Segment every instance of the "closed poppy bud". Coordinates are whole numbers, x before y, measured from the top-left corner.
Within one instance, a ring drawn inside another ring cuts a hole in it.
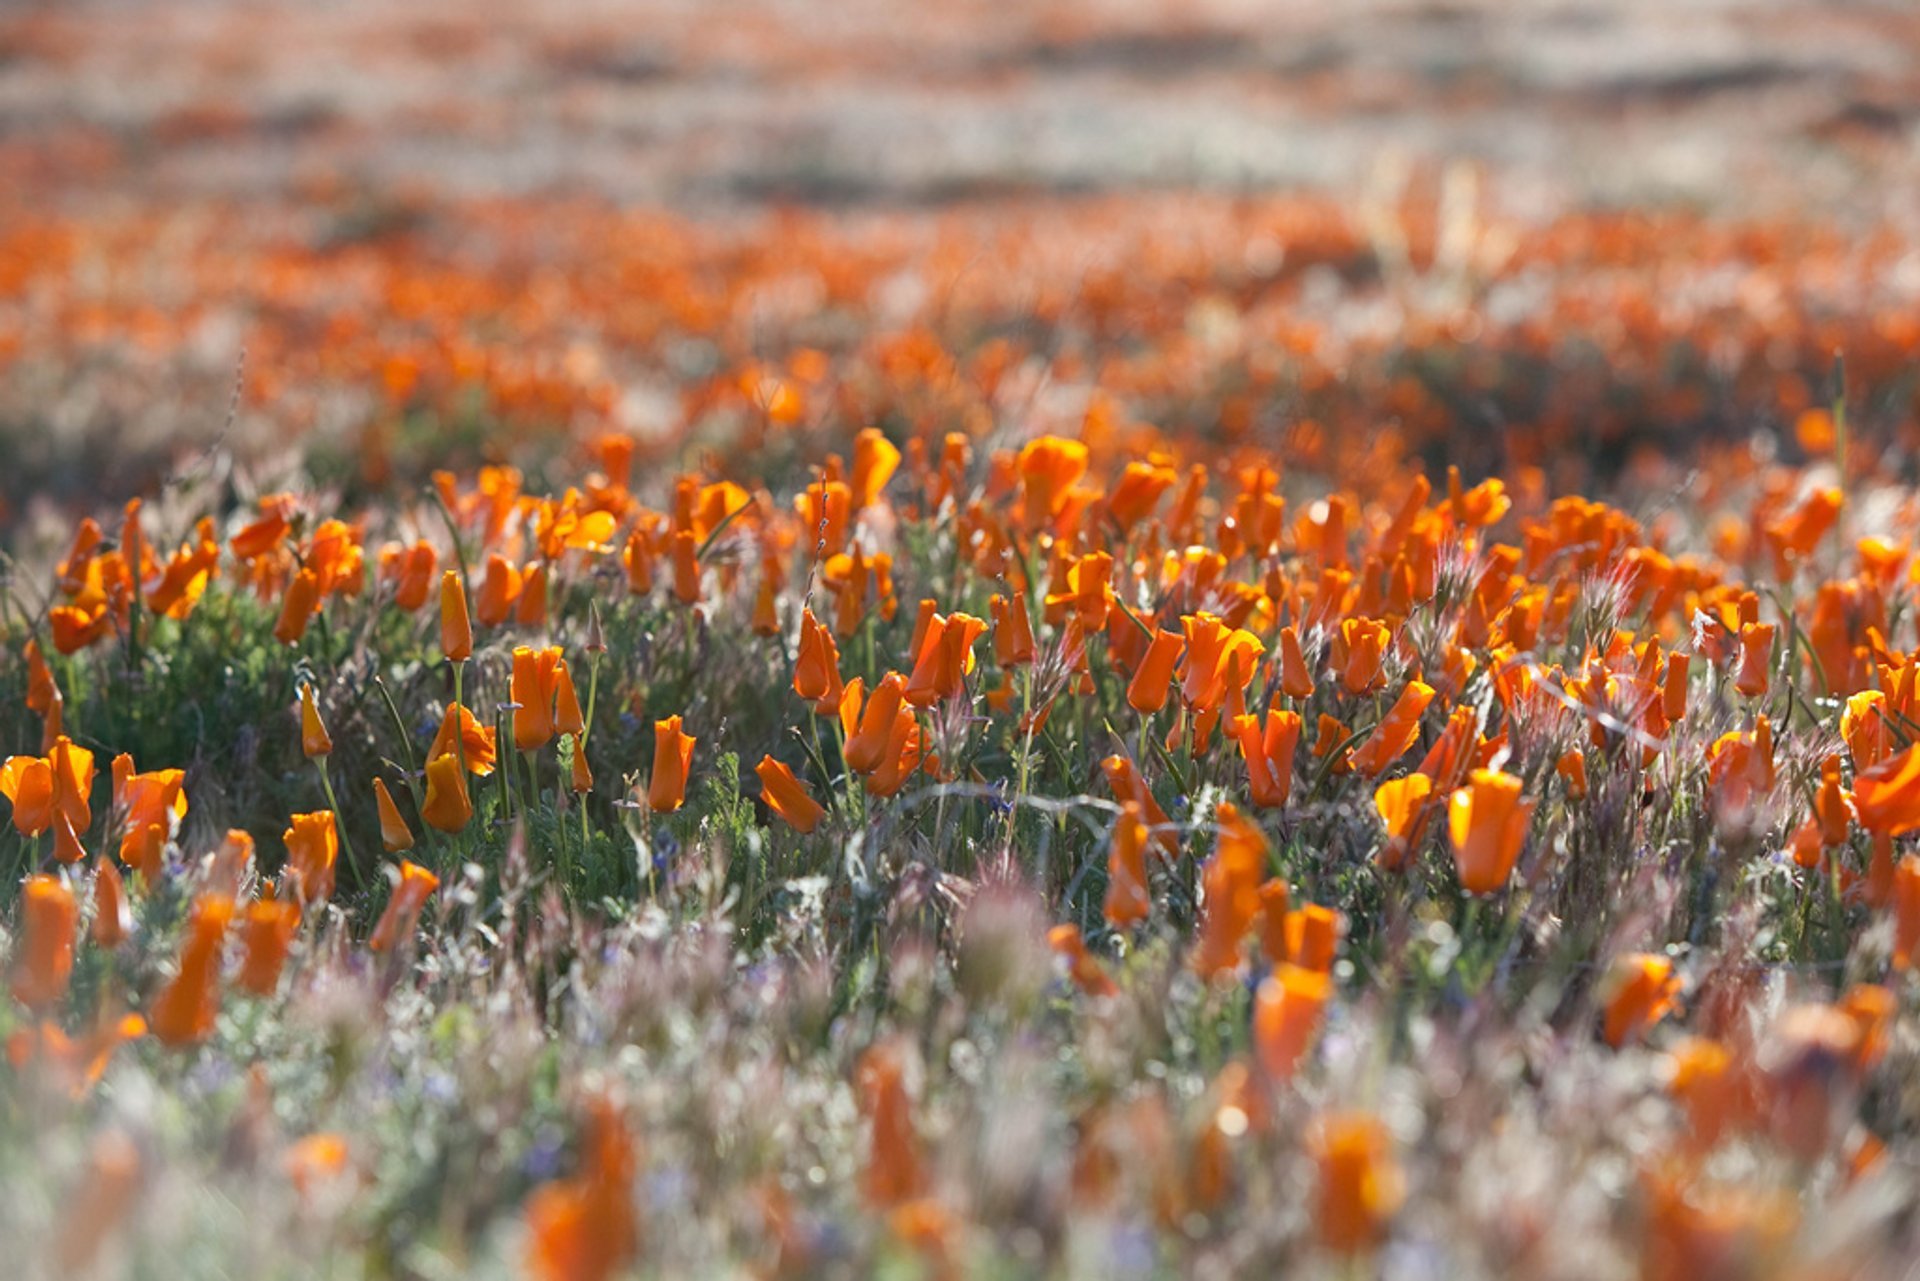
[[[1296,699],[1305,699],[1313,693],[1314,683],[1306,662],[1296,626],[1289,625],[1281,629],[1280,636],[1281,670],[1281,689],[1286,696]]]
[[[333,750],[333,743],[319,713],[312,685],[302,685],[300,691],[301,738],[303,752],[309,759],[327,757]]]
[[[218,986],[221,953],[234,909],[233,900],[223,895],[203,894],[196,898],[186,929],[175,977],[159,992],[149,1012],[149,1027],[160,1040],[171,1046],[182,1046],[202,1040],[213,1031],[219,1003]]]
[[[700,597],[700,575],[696,557],[696,546],[693,533],[689,530],[682,530],[674,533],[671,551],[673,574],[673,589],[676,597],[684,604],[691,605],[697,603]]]
[[[520,574],[502,555],[495,553],[489,556],[481,588],[475,603],[475,612],[481,623],[490,627],[498,626],[507,620],[522,589]]]
[[[556,648],[536,650],[522,645],[514,650],[510,683],[510,699],[515,705],[513,712],[513,729],[516,749],[523,751],[537,750],[551,740],[555,730],[553,711],[555,698],[556,671],[561,652]]]
[[[655,722],[656,748],[649,789],[649,804],[654,811],[664,813],[676,812],[684,802],[689,770],[696,739],[682,732],[682,717],[675,715]]]
[[[584,733],[586,727],[569,666],[562,660],[556,663],[554,675],[555,702],[554,727],[556,732],[578,737]]]
[[[989,612],[993,623],[996,660],[1004,669],[1032,663],[1035,655],[1035,645],[1025,595],[1016,592],[1010,600],[996,593],[989,599]]]
[[[443,832],[456,833],[464,829],[473,816],[473,809],[464,771],[454,753],[450,752],[430,759],[426,769],[426,797],[421,809],[421,818],[425,823]]]
[[[333,893],[338,844],[335,815],[331,810],[291,815],[292,825],[283,833],[289,877],[295,882],[299,896],[309,902],[327,899]]]
[[[1742,625],[1739,635],[1739,663],[1735,679],[1735,688],[1742,694],[1749,697],[1759,697],[1768,691],[1770,684],[1769,666],[1776,629],[1774,624],[1748,623]]]
[[[440,886],[439,878],[431,871],[409,861],[403,861],[400,867],[398,879],[386,906],[369,939],[369,948],[377,953],[391,950],[397,942],[412,935],[427,899]]]
[[[472,654],[472,634],[465,589],[458,573],[450,569],[442,574],[440,597],[440,642],[443,654],[448,659],[455,662],[465,661]]]
[[[1683,718],[1686,711],[1689,680],[1690,654],[1676,652],[1668,654],[1666,675],[1663,690],[1663,711],[1669,724],[1678,724]]]
[[[1404,1181],[1392,1158],[1392,1140],[1383,1126],[1371,1116],[1359,1115],[1329,1116],[1314,1126],[1309,1142],[1318,1168],[1318,1190],[1315,1220],[1322,1243],[1331,1250],[1346,1253],[1361,1252],[1376,1243],[1404,1199]]]
[[[848,739],[843,754],[847,766],[858,774],[869,774],[878,769],[887,756],[887,750],[905,695],[905,682],[897,672],[889,672],[869,695],[857,732]]]
[[[283,598],[281,613],[274,629],[275,638],[285,645],[297,644],[303,637],[319,602],[319,579],[312,569],[302,569],[292,578]]]
[[[814,831],[827,812],[812,796],[790,768],[767,754],[754,769],[763,786],[762,798],[769,808],[797,831],[805,835]]]
[[[1377,689],[1385,682],[1381,668],[1389,637],[1386,626],[1375,620],[1352,618],[1343,621],[1341,630],[1348,656],[1342,674],[1342,683],[1349,693],[1358,695]]]
[[[1410,748],[1418,736],[1422,715],[1435,696],[1434,688],[1418,680],[1409,681],[1403,692],[1366,741],[1349,756],[1350,767],[1367,777],[1375,777],[1382,773]]]
[[[1242,943],[1260,910],[1259,888],[1263,881],[1268,850],[1264,835],[1231,804],[1222,802],[1217,813],[1219,833],[1215,850],[1201,870],[1203,897],[1199,933],[1190,960],[1194,971],[1208,981],[1237,970],[1240,964]]]
[[[1638,953],[1617,958],[1604,985],[1604,1035],[1608,1044],[1616,1049],[1642,1035],[1676,1006],[1680,982],[1674,975],[1671,961],[1662,955]]]
[[[1474,770],[1467,785],[1455,791],[1449,801],[1449,829],[1461,884],[1469,893],[1491,894],[1505,886],[1519,857],[1535,803],[1520,801],[1521,779],[1502,771]]]
[[[1257,1063],[1270,1080],[1277,1082],[1289,1081],[1318,1031],[1333,987],[1328,973],[1284,963],[1260,984],[1255,1001],[1252,1035]]]
[[[383,846],[388,853],[398,853],[411,849],[415,842],[414,836],[395,803],[383,779],[375,779],[373,784]]]
[[[59,1001],[67,992],[74,961],[74,944],[79,912],[72,892],[59,877],[41,874],[29,877],[22,888],[18,942],[14,956],[11,989],[15,998],[32,1010],[41,1011]]]
[[[522,588],[515,608],[515,618],[518,625],[528,628],[536,628],[544,626],[547,620],[548,580],[547,566],[545,562],[536,562],[526,569],[522,578]]]
[[[575,794],[585,794],[591,792],[593,785],[593,776],[586,758],[583,741],[577,737],[573,740],[573,748],[570,772],[570,785]]]
[[[93,941],[102,948],[110,950],[118,947],[131,933],[132,919],[123,880],[115,864],[104,853],[96,861],[96,873],[94,883],[94,912],[91,930]]]
[[[1338,912],[1319,904],[1308,904],[1287,914],[1285,925],[1287,936],[1287,955],[1293,963],[1310,970],[1329,973],[1335,960],[1342,918]]]
[[[1129,684],[1127,694],[1128,702],[1139,712],[1150,715],[1162,710],[1168,698],[1174,668],[1184,642],[1182,634],[1162,629],[1157,631]]]
[[[1125,803],[1113,829],[1108,860],[1108,886],[1104,904],[1104,917],[1117,930],[1148,919],[1151,905],[1145,856],[1148,840],[1148,832],[1137,803],[1130,801]]]
[[[1375,791],[1374,802],[1386,828],[1386,840],[1378,856],[1378,861],[1383,870],[1396,871],[1405,867],[1424,827],[1428,801],[1433,791],[1433,780],[1423,772],[1382,783]]]
[[[809,607],[803,609],[793,683],[795,691],[801,698],[817,704],[840,684],[837,647],[828,629],[816,620]]]
[[[300,921],[300,906],[292,900],[265,899],[248,904],[240,922],[240,936],[245,955],[236,979],[237,986],[254,995],[269,999],[276,994],[282,972]]]
[[[1284,808],[1290,796],[1294,763],[1302,728],[1301,716],[1292,710],[1277,709],[1267,712],[1264,730],[1259,729],[1259,719],[1251,715],[1236,718],[1231,728],[1239,743],[1248,768],[1250,796],[1254,804],[1263,808]]]
[[[779,636],[780,628],[777,606],[777,593],[779,584],[770,573],[763,575],[757,588],[750,622],[750,626],[755,635],[763,637]]]

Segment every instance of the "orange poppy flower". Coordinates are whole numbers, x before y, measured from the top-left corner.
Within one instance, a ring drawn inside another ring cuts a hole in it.
[[[1770,685],[1770,663],[1776,628],[1773,624],[1747,623],[1742,625],[1739,635],[1739,663],[1735,678],[1735,688],[1746,697],[1759,697],[1767,693]]]
[[[473,816],[473,807],[465,775],[454,752],[447,752],[430,757],[426,770],[426,795],[420,814],[423,822],[443,832],[456,833],[464,829]]]
[[[1036,528],[1048,522],[1067,505],[1069,491],[1087,470],[1089,455],[1087,445],[1048,434],[1029,442],[1019,451],[1017,469],[1023,485],[1025,520],[1029,528]]]
[[[1248,715],[1235,718],[1233,730],[1248,768],[1250,796],[1255,805],[1264,808],[1280,808],[1286,805],[1291,793],[1294,760],[1302,731],[1302,720],[1298,713],[1292,710],[1274,709],[1267,712],[1263,731],[1256,716]]]
[[[1377,777],[1411,748],[1419,733],[1421,717],[1435,696],[1434,688],[1418,680],[1412,680],[1371,734],[1349,757],[1350,768],[1366,777]]]
[[[301,569],[292,580],[283,597],[281,613],[274,629],[274,635],[282,644],[295,645],[302,639],[319,605],[321,592],[319,578],[312,569]]]
[[[1393,1160],[1391,1136],[1377,1119],[1359,1113],[1323,1117],[1309,1132],[1309,1144],[1318,1168],[1318,1189],[1314,1219],[1321,1241],[1328,1249],[1343,1253],[1361,1252],[1376,1244],[1404,1199],[1404,1181]]]
[[[620,1273],[639,1246],[639,1228],[631,1191],[639,1160],[620,1114],[604,1099],[594,1099],[588,1106],[581,1142],[581,1169],[575,1177],[542,1184],[528,1199],[525,1213],[528,1242],[527,1270],[538,1281],[609,1281]]]
[[[923,1192],[925,1180],[906,1087],[904,1066],[898,1049],[884,1044],[869,1049],[858,1064],[856,1078],[862,1110],[869,1124],[868,1158],[860,1176],[861,1191],[870,1205],[882,1207],[897,1205]]]
[[[184,790],[184,771],[176,769],[132,773],[132,759],[124,754],[114,761],[114,805],[124,815],[119,854],[122,863],[139,871],[150,886],[161,876],[163,852],[189,807]]]
[[[1654,954],[1639,953],[1616,958],[1604,987],[1604,1035],[1608,1044],[1616,1049],[1643,1035],[1677,1006],[1680,983],[1668,958]]]
[[[13,807],[13,823],[20,834],[34,838],[54,824],[56,817],[63,817],[77,835],[91,826],[92,814],[88,797],[94,781],[95,766],[93,753],[63,736],[57,738],[45,757],[13,756],[0,766],[0,795],[5,795]]]
[[[1053,927],[1047,935],[1047,943],[1052,952],[1066,961],[1069,975],[1080,990],[1090,996],[1100,998],[1114,996],[1118,990],[1112,979],[1089,950],[1078,927],[1067,922]]]
[[[1374,792],[1374,804],[1385,825],[1387,839],[1376,858],[1383,870],[1396,871],[1407,865],[1424,829],[1434,788],[1433,780],[1423,772],[1381,783]]]
[[[330,898],[333,891],[338,848],[338,839],[335,816],[331,810],[291,815],[291,825],[283,834],[287,858],[287,875],[294,883],[298,897],[305,901],[315,902]]]
[[[472,633],[465,588],[458,573],[450,568],[442,574],[440,593],[440,643],[443,655],[450,661],[463,662],[471,656],[473,644]]]
[[[497,732],[494,727],[483,725],[463,704],[449,704],[443,716],[441,727],[427,753],[429,762],[442,756],[463,757],[467,772],[481,776],[491,775],[497,763]]]
[[[16,999],[33,1011],[43,1010],[59,1001],[67,991],[74,963],[74,944],[79,912],[73,893],[60,877],[38,874],[28,877],[21,891],[18,942],[14,954],[11,990]]]
[[[125,941],[132,931],[132,917],[123,881],[117,868],[110,859],[103,855],[95,861],[94,910],[91,932],[93,941],[103,949],[112,950]]]
[[[496,628],[509,618],[522,590],[521,574],[502,555],[495,553],[489,555],[481,588],[475,602],[475,614],[483,625]]]
[[[376,797],[376,806],[381,832],[383,846],[388,853],[399,853],[411,849],[415,842],[414,836],[395,803],[384,781],[376,778],[373,784]]]
[[[1289,625],[1282,628],[1280,634],[1281,676],[1281,690],[1287,697],[1304,700],[1313,693],[1314,682],[1306,660],[1296,627]]]
[[[809,607],[804,607],[800,628],[798,649],[793,680],[795,692],[801,698],[818,706],[831,697],[837,703],[837,695],[843,688],[838,669],[838,650],[830,630],[816,619]]]
[[[680,530],[674,534],[670,550],[673,574],[673,590],[677,599],[687,605],[697,604],[700,598],[700,570],[697,561],[696,539],[690,530]]]
[[[992,622],[996,662],[1004,669],[1032,663],[1035,655],[1035,644],[1025,595],[1016,591],[1011,600],[997,593],[989,598],[989,612]]]
[[[1520,800],[1521,779],[1501,771],[1481,769],[1473,771],[1466,786],[1455,791],[1449,801],[1449,827],[1460,883],[1471,894],[1492,894],[1505,886],[1519,857],[1535,803]]]
[[[1137,802],[1127,801],[1113,827],[1108,860],[1108,886],[1104,902],[1104,917],[1117,930],[1148,919],[1151,906],[1145,856],[1149,836]]]
[[[1310,970],[1330,972],[1335,959],[1342,925],[1342,917],[1338,912],[1319,904],[1308,904],[1287,913],[1284,926],[1287,937],[1287,956],[1295,964]]]
[[[1870,832],[1898,836],[1920,829],[1920,744],[1916,744],[1856,774],[1852,802],[1861,826]]]
[[[1156,633],[1131,680],[1127,692],[1128,702],[1139,712],[1150,715],[1161,710],[1166,703],[1176,662],[1181,652],[1184,641],[1183,634],[1160,629]]]
[[[427,900],[440,884],[439,877],[429,870],[410,861],[403,861],[399,868],[399,876],[381,916],[369,938],[369,948],[377,953],[391,950],[398,942],[412,935]]]
[[[300,710],[302,751],[309,759],[326,757],[333,751],[333,742],[321,718],[311,683],[300,686]]]
[[[1374,619],[1350,618],[1342,621],[1340,632],[1346,655],[1342,673],[1342,684],[1348,693],[1356,695],[1368,693],[1383,687],[1386,679],[1383,670],[1383,660],[1390,637],[1386,626]]]
[[[203,894],[195,899],[181,948],[176,976],[157,994],[147,1018],[153,1033],[168,1046],[182,1046],[202,1040],[213,1031],[219,1003],[218,986],[221,953],[234,909],[233,900],[223,895]]]
[[[1241,945],[1260,909],[1259,888],[1264,878],[1267,844],[1264,835],[1231,804],[1223,801],[1217,815],[1219,833],[1215,850],[1202,869],[1203,898],[1198,937],[1191,958],[1192,969],[1208,981],[1237,971],[1241,962]]]
[[[869,427],[859,432],[855,437],[850,493],[851,507],[857,511],[875,503],[901,461],[900,451],[878,429]]]
[[[1142,821],[1146,824],[1153,844],[1164,856],[1171,857],[1177,850],[1177,833],[1170,819],[1156,800],[1133,762],[1124,756],[1113,755],[1102,759],[1101,767],[1113,796],[1124,805],[1130,801],[1139,806]]]
[[[510,699],[514,703],[513,730],[516,749],[525,752],[538,750],[551,740],[555,731],[554,715],[558,668],[562,661],[562,651],[557,647],[548,647],[537,650],[521,645],[513,650],[510,683]]]
[[[1915,955],[1920,952],[1920,855],[1909,854],[1903,857],[1896,866],[1891,895],[1892,911],[1895,930],[1892,954],[1892,965],[1897,970],[1905,970],[1912,967]]]
[[[655,722],[656,747],[649,789],[649,803],[654,812],[671,813],[677,811],[684,802],[689,770],[696,739],[682,732],[682,719],[678,714]]]
[[[843,753],[848,768],[859,774],[872,774],[886,760],[905,697],[906,684],[897,672],[889,672],[867,697],[865,708],[860,717],[858,730],[848,737]]]
[[[1279,1082],[1289,1081],[1319,1029],[1332,989],[1332,980],[1327,973],[1288,963],[1279,965],[1260,985],[1255,998],[1252,1035],[1256,1061],[1269,1080]]]
[[[986,629],[985,620],[957,612],[949,616],[934,615],[930,621],[904,692],[905,701],[917,707],[931,706],[960,692],[964,678],[975,666],[973,645]]]
[[[766,754],[754,769],[763,786],[762,798],[769,808],[797,831],[805,835],[813,832],[826,815],[826,811],[813,797],[788,766]]]
[[[271,998],[276,994],[282,972],[301,918],[299,905],[292,900],[264,899],[248,904],[241,918],[240,935],[244,958],[235,981],[240,988],[258,997]]]

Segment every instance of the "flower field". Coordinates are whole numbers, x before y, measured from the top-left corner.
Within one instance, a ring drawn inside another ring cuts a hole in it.
[[[471,191],[446,177],[228,188],[185,165],[187,139],[261,136],[269,123],[180,108],[139,148],[76,127],[45,147],[1,137],[0,403],[0,1042],[0,1272],[31,1277],[1178,1277],[1901,1278],[1920,1249],[1920,232],[1871,208],[1506,202],[1498,169],[1417,165],[1391,191],[989,188],[946,201],[747,200],[713,208],[563,189]],[[57,17],[1,28],[0,65],[77,67],[116,36]]]

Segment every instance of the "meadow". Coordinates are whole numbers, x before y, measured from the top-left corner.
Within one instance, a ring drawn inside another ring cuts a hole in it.
[[[786,202],[721,211],[431,186],[99,199],[60,158],[0,146],[0,170],[40,174],[69,199],[0,201],[0,796],[1,1229],[14,1275],[150,1277],[1171,1277],[1902,1278],[1920,1255],[1920,621],[1918,617],[1920,242],[1900,220],[1648,203],[1517,212],[1479,170],[1417,170],[1389,194],[987,190],[932,207]]]

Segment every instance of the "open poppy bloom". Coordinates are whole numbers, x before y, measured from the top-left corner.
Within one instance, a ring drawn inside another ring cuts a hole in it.
[[[1374,804],[1386,828],[1386,839],[1378,856],[1379,866],[1388,871],[1400,870],[1407,865],[1424,829],[1434,788],[1432,779],[1424,773],[1415,773],[1380,784],[1375,790]]]
[[[1492,894],[1505,887],[1518,860],[1535,804],[1520,801],[1521,779],[1505,772],[1483,769],[1473,771],[1467,784],[1454,792],[1449,801],[1449,826],[1460,883],[1471,894]]]
[[[992,624],[996,662],[1004,668],[1032,664],[1036,652],[1029,612],[1024,594],[1015,593],[1011,599],[995,593],[989,600],[989,614]]]
[[[1286,805],[1291,793],[1294,762],[1302,730],[1301,716],[1293,710],[1275,709],[1267,712],[1263,731],[1257,717],[1250,715],[1235,718],[1232,728],[1248,768],[1250,796],[1254,804],[1262,808],[1280,808]]]
[[[479,776],[492,775],[497,762],[497,732],[494,727],[482,724],[469,710],[459,703],[448,704],[439,730],[427,753],[429,762],[443,756],[454,756],[462,759],[467,772]]]
[[[1418,680],[1409,681],[1399,698],[1360,747],[1351,753],[1349,763],[1355,772],[1370,778],[1380,775],[1411,747],[1419,734],[1421,717],[1435,696],[1434,688]]]
[[[132,759],[124,754],[114,760],[114,806],[123,817],[119,856],[124,864],[140,872],[150,886],[162,875],[164,850],[187,812],[188,804],[184,789],[184,771],[176,769],[134,773]]]
[[[889,671],[866,698],[864,710],[860,713],[857,730],[848,736],[842,753],[848,768],[859,774],[870,774],[879,769],[888,756],[889,745],[894,741],[896,724],[905,700],[906,683],[898,673]]]
[[[684,802],[689,770],[696,739],[682,732],[682,717],[675,715],[655,722],[655,753],[648,794],[650,807],[656,812],[669,813],[677,811]]]
[[[788,766],[767,755],[754,768],[762,783],[762,798],[769,808],[802,835],[812,833],[825,817],[826,811],[812,796]]]
[[[1920,744],[1916,744],[1857,773],[1853,790],[1853,806],[1862,827],[1870,832],[1898,836],[1920,829]]]
[[[95,774],[93,753],[63,736],[57,739],[45,757],[13,756],[0,766],[0,791],[13,805],[13,824],[22,835],[35,838],[54,824],[56,816],[64,818],[76,834],[91,826],[92,814],[88,798]]]
[[[513,730],[516,749],[525,752],[535,751],[550,742],[555,732],[554,715],[559,669],[562,662],[562,652],[557,646],[537,649],[520,645],[513,650],[509,697],[513,703]]]

